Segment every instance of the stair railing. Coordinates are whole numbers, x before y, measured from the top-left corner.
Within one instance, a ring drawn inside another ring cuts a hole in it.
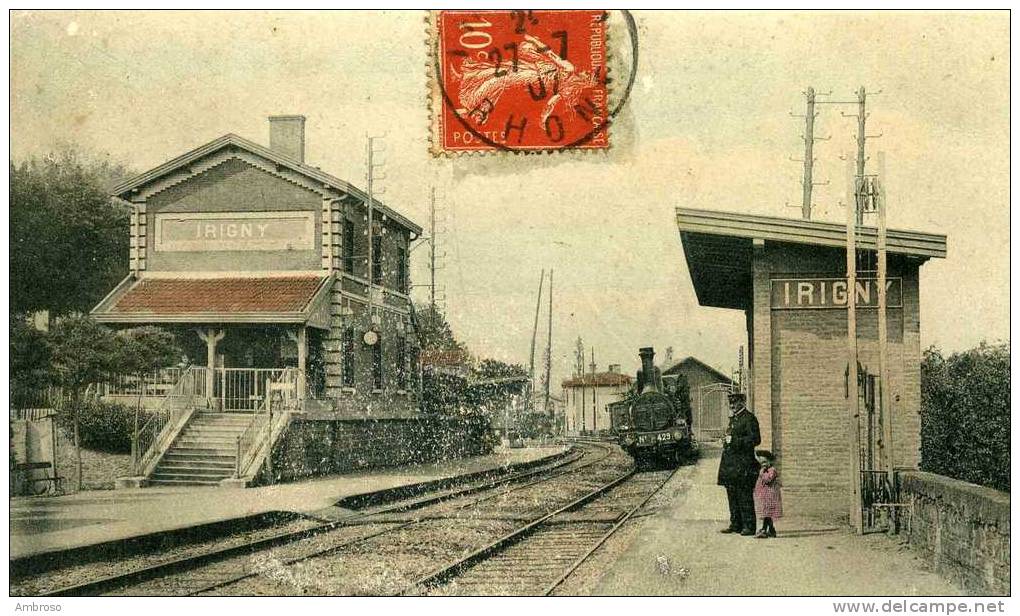
[[[253,472],[252,465],[263,450],[267,450],[267,459],[271,454],[274,417],[274,403],[281,404],[283,408],[291,408],[296,398],[298,371],[294,368],[285,368],[274,378],[266,378],[265,395],[260,406],[246,429],[236,440],[235,478],[244,477]]]
[[[206,367],[193,366],[185,370],[175,385],[160,402],[156,409],[148,412],[149,416],[143,424],[132,436],[132,469],[135,476],[141,475],[146,467],[158,453],[171,433],[178,427],[182,418],[194,407],[198,398],[206,398]]]

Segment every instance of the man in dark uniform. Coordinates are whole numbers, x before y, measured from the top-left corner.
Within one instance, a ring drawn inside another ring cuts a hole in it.
[[[730,525],[720,532],[727,533],[739,532],[741,535],[750,536],[755,534],[756,524],[753,497],[753,491],[759,467],[755,457],[755,447],[761,443],[758,420],[746,407],[744,393],[732,392],[728,397],[731,410],[718,475],[718,484],[726,487],[730,516]]]

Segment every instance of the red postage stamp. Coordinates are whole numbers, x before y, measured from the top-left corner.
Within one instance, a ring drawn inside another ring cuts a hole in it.
[[[431,14],[433,57],[431,92],[432,98],[432,153],[508,151],[550,151],[572,149],[604,149],[609,147],[606,42],[607,12],[599,10],[529,11],[523,10],[436,11]]]

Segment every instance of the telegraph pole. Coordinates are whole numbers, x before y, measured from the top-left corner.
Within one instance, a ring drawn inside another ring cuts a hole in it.
[[[894,454],[892,434],[892,412],[888,365],[887,319],[887,281],[886,218],[887,200],[885,188],[885,152],[878,152],[878,175],[876,179],[877,235],[878,303],[878,329],[881,415],[883,431],[882,440],[883,459],[888,479],[891,480],[894,463]]]
[[[435,187],[431,187],[430,202],[430,235],[429,239],[430,249],[430,304],[433,314],[435,314],[436,308],[436,287],[435,283],[436,275],[436,245],[435,241],[436,235],[436,216]]]
[[[858,389],[858,357],[856,315],[856,225],[860,206],[858,202],[861,196],[860,185],[862,178],[852,176],[851,163],[847,159],[846,247],[847,287],[847,322],[848,360],[847,383],[848,421],[850,437],[851,500],[850,521],[857,533],[862,534],[863,530],[861,489],[859,408]],[[859,159],[858,168],[862,165]]]
[[[854,194],[860,194],[865,181],[865,170],[866,162],[865,153],[866,135],[865,131],[866,127],[866,92],[864,86],[860,86],[858,93],[858,107],[857,168],[857,190]],[[857,203],[856,212],[856,224],[862,225],[864,213],[863,203]]]
[[[536,301],[536,306],[533,329],[533,335],[531,341],[529,367],[529,377],[531,385],[531,390],[534,391],[535,361],[535,352],[538,322],[541,303],[542,289],[544,281],[544,270],[543,268],[540,277],[540,284]],[[531,403],[529,393],[529,409]]]
[[[592,360],[590,365],[592,373],[593,393],[593,431],[597,431],[597,406],[596,402],[597,396],[597,389],[598,385],[597,382],[596,367],[594,351],[594,346],[591,349],[591,356]]]
[[[547,336],[546,363],[544,406],[545,413],[549,413],[551,369],[551,352],[552,330],[553,292],[553,269],[550,270],[549,299],[548,331]]]
[[[813,153],[815,108],[815,90],[809,86],[806,92],[807,102],[806,106],[804,144],[805,142],[803,185],[802,217],[806,220],[811,219],[811,210],[813,182]]]
[[[367,211],[368,229],[367,233],[368,243],[368,270],[367,274],[368,288],[368,313],[370,320],[373,319],[373,296],[375,284],[374,273],[374,265],[376,256],[374,252],[374,181],[378,179],[385,179],[385,176],[377,179],[376,172],[376,167],[382,167],[384,163],[374,163],[375,141],[380,137],[369,136],[366,144],[367,164],[366,176],[367,184]]]

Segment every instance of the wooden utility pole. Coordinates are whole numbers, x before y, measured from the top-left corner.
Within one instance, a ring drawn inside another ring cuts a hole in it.
[[[864,177],[852,175],[849,159],[847,166],[846,242],[847,292],[847,340],[848,359],[847,382],[848,424],[850,440],[850,474],[851,498],[850,521],[858,535],[863,532],[861,488],[859,410],[858,387],[858,357],[856,315],[856,224],[860,207],[858,200],[861,195],[861,183]]]
[[[866,164],[865,149],[867,137],[865,132],[866,128],[866,92],[864,86],[860,86],[858,93],[858,126],[856,172],[857,181],[855,185],[855,195],[862,195],[864,183],[866,178],[865,171]],[[863,225],[864,210],[863,203],[858,203],[855,199],[856,207],[856,216],[855,220],[857,225]]]
[[[807,102],[805,120],[806,124],[804,137],[805,147],[804,159],[803,188],[802,218],[811,219],[811,211],[813,180],[813,154],[815,107],[815,90],[809,86],[806,93]]]
[[[590,365],[592,373],[593,399],[592,398],[593,418],[593,431],[597,431],[598,427],[597,418],[597,386],[598,388],[596,369],[597,364],[595,363],[594,346],[591,349],[591,358],[592,360]]]
[[[367,269],[368,293],[367,313],[371,324],[373,313],[374,277],[374,258],[373,249],[374,245],[373,230],[374,203],[373,186],[375,171],[375,166],[373,161],[374,153],[374,137],[368,137],[367,144],[367,211],[368,265]]]
[[[535,352],[538,321],[541,303],[542,289],[544,282],[544,267],[540,276],[540,284],[538,294],[536,301],[536,306],[533,329],[533,335],[531,340],[529,366],[529,377],[531,385],[531,390],[534,391],[535,361]],[[529,409],[530,407],[530,392],[529,394]]]
[[[551,377],[551,352],[552,330],[553,298],[553,271],[551,268],[550,273],[549,298],[549,306],[546,359],[545,385],[544,400],[544,412],[548,414],[549,412]]]
[[[878,152],[878,175],[875,181],[875,198],[877,210],[877,247],[878,305],[878,330],[881,416],[883,432],[882,441],[883,462],[891,480],[895,460],[892,433],[892,409],[890,393],[887,330],[887,279],[886,220],[887,198],[885,187],[885,152]]]
[[[435,196],[435,187],[432,187],[430,197],[430,234],[429,238],[430,250],[430,304],[433,314],[435,314],[436,306],[436,223]]]

